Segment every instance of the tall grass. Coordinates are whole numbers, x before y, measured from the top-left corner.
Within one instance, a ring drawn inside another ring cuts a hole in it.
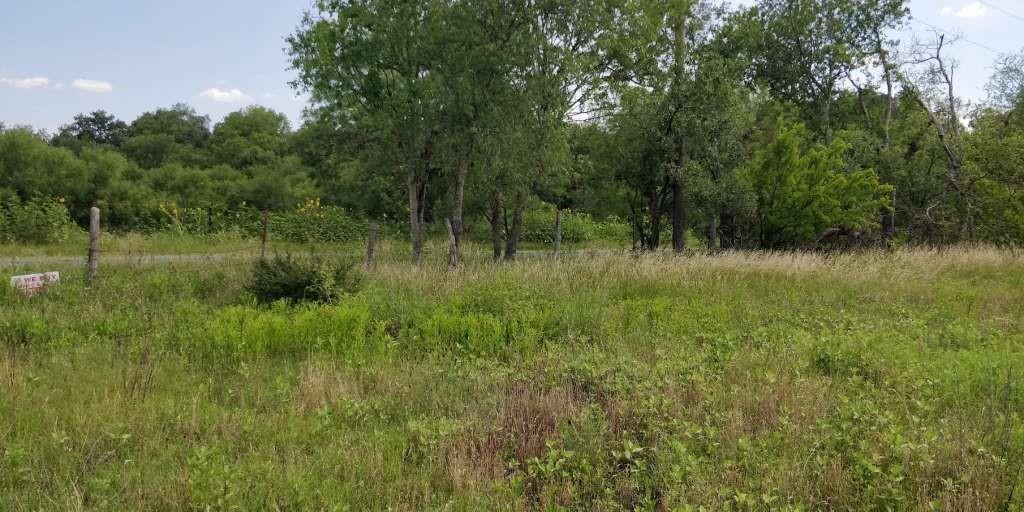
[[[418,268],[386,257],[368,274],[365,288],[333,305],[259,305],[245,291],[247,266],[226,262],[109,266],[93,290],[83,288],[80,270],[66,267],[63,285],[29,299],[0,290],[0,509],[160,509],[557,510],[1014,510],[1024,506],[1018,491],[1024,459],[1024,387],[1024,253],[985,247],[830,255],[803,253],[734,253],[680,257],[605,252],[496,265],[482,256],[451,272],[440,259]]]

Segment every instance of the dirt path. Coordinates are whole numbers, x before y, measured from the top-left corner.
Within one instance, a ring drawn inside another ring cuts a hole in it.
[[[141,266],[158,265],[167,265],[177,263],[193,263],[235,261],[245,261],[255,259],[258,254],[251,252],[229,253],[154,254],[108,254],[100,256],[100,265],[137,265]],[[13,268],[40,271],[51,265],[82,267],[86,266],[86,258],[73,256],[0,256],[0,268]],[[590,256],[602,254],[621,254],[621,251],[595,249],[593,250],[565,251],[563,257],[571,257]],[[527,258],[534,258],[550,256],[550,251],[538,250],[520,250],[517,255]],[[317,253],[321,256],[340,256],[340,253]]]
[[[123,254],[101,255],[100,264],[137,265],[156,265],[180,263],[218,262],[232,260],[244,260],[253,258],[254,254],[244,253],[211,253],[207,254],[173,254],[129,255]],[[15,268],[51,265],[68,265],[76,267],[84,267],[86,263],[86,257],[60,256],[34,256],[32,257],[0,257],[0,268]]]

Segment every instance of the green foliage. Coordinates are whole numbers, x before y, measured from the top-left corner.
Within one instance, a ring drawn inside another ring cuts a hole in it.
[[[67,208],[62,200],[33,199],[22,203],[13,202],[0,205],[0,242],[7,242],[42,244],[57,243],[65,241],[76,228],[72,222]]]
[[[368,228],[368,223],[351,215],[341,208],[330,206],[321,206],[319,200],[310,200],[295,210],[275,214],[270,217],[269,228],[275,238],[297,243],[313,243],[350,242],[365,239]]]
[[[0,431],[0,508],[42,508],[88,495],[93,508],[150,509],[155,504],[177,509],[328,509],[338,502],[365,509],[774,510],[927,510],[967,503],[983,511],[1016,506],[1024,435],[1021,343],[1021,255],[1011,250],[971,249],[840,255],[742,253],[684,258],[599,256],[563,262],[525,261],[511,267],[469,262],[457,273],[431,263],[419,269],[381,264],[360,292],[334,304],[254,305],[244,287],[248,269],[234,261],[121,266],[110,260],[101,280],[86,290],[80,269],[61,267],[63,284],[33,298],[0,291],[0,413],[11,427]]]
[[[503,5],[485,1],[317,0],[287,42],[287,53],[298,74],[295,86],[314,98],[296,132],[284,114],[249,105],[215,124],[185,103],[146,112],[128,124],[101,110],[78,115],[54,135],[0,125],[0,188],[22,200],[63,197],[74,223],[85,225],[89,206],[101,206],[107,229],[118,231],[249,234],[259,232],[249,208],[272,211],[275,235],[292,242],[350,241],[366,219],[393,225],[407,218],[417,247],[424,233],[443,233],[445,217],[477,239],[494,239],[512,259],[517,242],[552,243],[551,206],[567,212],[563,239],[568,243],[606,241],[655,251],[671,233],[678,251],[690,240],[711,250],[743,248],[840,248],[827,234],[866,243],[981,241],[1009,245],[1024,241],[1021,165],[1024,143],[1024,57],[1001,56],[991,80],[987,104],[969,114],[960,110],[939,44],[910,59],[894,59],[898,43],[890,37],[910,19],[906,0],[767,0],[734,9],[719,2],[671,1],[554,0]],[[308,217],[293,210],[318,197],[323,214]],[[779,118],[802,120],[806,128],[778,128]],[[885,219],[884,237],[867,236]]]
[[[218,162],[239,169],[245,169],[253,166],[270,164],[283,154],[286,147],[286,137],[290,131],[289,122],[284,115],[262,107],[253,106],[230,114],[215,127],[210,142],[211,153]]]
[[[361,275],[355,263],[351,262],[328,263],[318,259],[299,258],[288,255],[276,255],[272,259],[256,261],[247,289],[261,303],[271,303],[279,301],[286,301],[293,304],[304,302],[335,303],[346,294],[356,291],[361,284]]]
[[[630,230],[628,225],[614,217],[601,221],[594,220],[591,216],[583,212],[569,210],[563,212],[562,229],[562,243],[573,244],[604,241],[622,244],[627,243],[630,238]],[[528,242],[550,244],[554,242],[555,224],[555,209],[548,204],[541,207],[528,209],[524,214],[521,240]]]
[[[65,147],[73,150],[77,153],[86,147],[97,145],[115,148],[121,147],[128,132],[128,125],[107,112],[101,110],[86,114],[77,114],[72,123],[62,127],[51,142],[54,146]]]
[[[774,141],[759,153],[748,171],[748,177],[757,195],[758,208],[757,213],[762,245],[771,248],[798,247],[816,243],[831,230],[853,233],[868,231],[877,227],[879,212],[886,207],[892,188],[881,184],[873,170],[848,170],[842,159],[847,146],[840,140],[827,147],[809,142],[803,125],[780,128]]]
[[[329,309],[301,308],[293,310],[276,307],[269,310],[255,309],[248,307],[231,307],[221,310],[202,324],[202,331],[184,347],[198,360],[216,363],[226,361],[251,360],[262,357],[304,356],[314,352],[347,359],[355,359],[381,354],[387,347],[388,337],[374,324],[367,304],[356,298],[333,306]]]

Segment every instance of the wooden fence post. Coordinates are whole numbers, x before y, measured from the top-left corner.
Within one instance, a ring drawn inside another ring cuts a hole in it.
[[[90,210],[90,224],[89,228],[90,238],[88,253],[87,270],[87,283],[90,287],[96,278],[98,266],[100,233],[100,209],[93,206]]]
[[[378,226],[376,222],[370,222],[369,229],[365,265],[368,270],[374,267],[374,254],[377,236]]]
[[[263,218],[261,238],[261,254],[260,259],[265,261],[268,238],[269,210],[264,208],[263,213]]]

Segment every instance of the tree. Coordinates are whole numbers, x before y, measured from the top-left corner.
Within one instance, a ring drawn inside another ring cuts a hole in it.
[[[101,145],[120,149],[128,132],[128,125],[105,111],[99,110],[88,114],[79,114],[75,116],[73,122],[60,128],[58,134],[50,141],[54,146],[70,148],[78,154],[85,145]]]
[[[1024,52],[1000,56],[994,66],[994,72],[986,87],[989,105],[1003,111],[1010,111],[1019,107],[1024,99]]]
[[[437,71],[437,63],[442,57],[446,3],[439,0],[318,0],[311,12],[306,13],[297,32],[287,39],[293,67],[300,73],[295,86],[312,93],[312,101],[322,109],[328,111],[342,123],[354,126],[367,135],[360,158],[376,163],[376,167],[395,169],[393,180],[403,181],[407,191],[413,259],[421,262],[425,229],[428,185],[438,174],[436,151],[439,144],[444,78]]]
[[[525,50],[522,68],[516,75],[524,76],[519,115],[522,120],[523,137],[517,139],[525,144],[533,174],[524,180],[535,195],[556,208],[556,231],[560,228],[561,211],[570,206],[572,189],[579,185],[578,164],[570,153],[568,135],[573,116],[586,116],[603,91],[602,73],[606,70],[606,51],[602,39],[614,23],[616,3],[603,0],[587,0],[579,1],[549,0],[526,3],[531,9],[528,15],[528,36],[524,42]],[[526,194],[521,186],[514,194],[513,219],[506,246],[506,259],[514,259],[521,227],[515,223],[521,220]],[[556,246],[561,234],[556,233]]]
[[[283,156],[288,148],[288,137],[291,133],[290,124],[285,115],[260,106],[250,106],[240,111],[231,113],[214,128],[209,144],[212,157],[216,163],[229,165],[238,169],[243,169],[256,165],[266,165]]]
[[[954,79],[957,63],[949,58],[944,52],[952,41],[947,40],[945,34],[936,33],[933,43],[917,43],[908,63],[912,70],[904,74],[903,85],[908,94],[927,115],[945,157],[946,165],[945,177],[948,190],[955,194],[951,206],[957,210],[956,216],[961,236],[970,240],[975,235],[974,208],[972,202],[971,179],[964,174],[964,156],[965,134],[961,119],[962,102],[955,92]],[[949,203],[944,197],[929,210]],[[934,219],[930,213],[929,219]]]
[[[687,180],[701,134],[695,129],[705,98],[696,92],[702,87],[695,78],[726,14],[723,10],[694,0],[675,0],[668,2],[637,2],[620,20],[609,50],[612,66],[613,87],[620,107],[614,123],[634,148],[622,148],[620,157],[626,158],[620,175],[635,191],[631,217],[640,246],[649,250],[657,249],[660,243],[663,215],[671,210],[673,248],[677,253],[685,250],[691,205],[687,205]]]
[[[791,102],[814,114],[807,117],[828,142],[833,135],[832,110],[842,80],[853,76],[855,70],[861,69],[867,57],[873,55],[879,59],[892,94],[893,66],[884,36],[887,30],[898,27],[908,15],[904,0],[762,0],[750,13],[752,23],[761,27],[761,34],[754,49],[756,77],[768,86],[777,98]]]
[[[838,234],[848,234],[856,237],[877,227],[877,212],[886,207],[891,188],[880,183],[873,170],[866,169],[846,172],[843,155],[847,145],[839,139],[827,146],[810,142],[807,130],[802,124],[781,127],[774,140],[756,155],[748,171],[747,178],[757,194],[757,220],[761,246],[774,249],[783,248],[815,247],[826,238]]]
[[[170,108],[144,113],[131,124],[128,131],[128,138],[124,144],[124,150],[127,156],[144,168],[150,169],[174,162],[200,166],[206,163],[206,150],[211,135],[209,127],[210,119],[206,116],[200,116],[189,105],[177,104]]]

